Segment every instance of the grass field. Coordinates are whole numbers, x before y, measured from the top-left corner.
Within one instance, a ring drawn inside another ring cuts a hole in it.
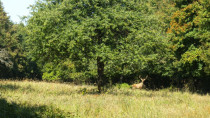
[[[0,118],[40,118],[60,118],[64,117],[89,118],[210,118],[210,95],[205,95],[193,94],[186,92],[172,92],[167,89],[162,90],[158,91],[134,90],[127,88],[122,88],[120,89],[116,87],[108,90],[106,93],[101,94],[97,94],[96,87],[92,86],[82,85],[84,86],[78,86],[70,84],[52,83],[43,82],[23,81],[0,81]]]

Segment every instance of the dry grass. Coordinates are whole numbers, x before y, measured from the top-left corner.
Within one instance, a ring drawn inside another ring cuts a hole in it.
[[[203,96],[198,94],[193,94],[186,92],[171,92],[167,89],[158,91],[134,90],[130,89],[120,89],[114,88],[109,90],[105,93],[100,95],[96,93],[96,88],[93,86],[79,86],[67,84],[53,83],[42,82],[22,81],[0,81],[0,98],[4,101],[3,104],[9,106],[14,105],[15,103],[15,108],[23,108],[29,112],[28,116],[47,117],[65,117],[98,118],[210,118],[210,96],[208,95]],[[9,116],[8,111],[4,111],[4,113],[0,110],[0,116]],[[16,116],[22,115],[20,111],[15,111],[16,114],[10,114],[11,116],[18,115]],[[0,100],[0,106],[2,103]],[[4,110],[9,110],[5,108],[4,108]]]

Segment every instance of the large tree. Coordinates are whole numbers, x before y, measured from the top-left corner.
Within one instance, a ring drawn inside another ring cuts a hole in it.
[[[68,0],[58,1],[45,0],[37,2],[32,8],[33,9],[32,16],[28,21],[28,38],[29,50],[32,57],[44,65],[50,66],[49,63],[58,64],[63,61],[70,62],[66,65],[73,65],[76,73],[84,73],[87,75],[93,75],[97,76],[97,82],[99,93],[101,89],[110,73],[120,72],[121,74],[130,73],[139,73],[143,72],[160,73],[167,70],[164,66],[167,62],[166,56],[168,51],[165,50],[167,47],[166,43],[169,43],[165,39],[163,30],[164,28],[159,26],[163,23],[154,15],[150,15],[154,13],[148,6],[147,2],[139,0]]]

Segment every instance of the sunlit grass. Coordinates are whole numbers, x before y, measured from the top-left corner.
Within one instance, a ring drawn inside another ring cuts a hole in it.
[[[210,118],[210,95],[205,95],[193,94],[186,92],[170,92],[168,89],[157,91],[138,90],[113,88],[102,94],[97,94],[96,87],[92,86],[85,85],[81,86],[77,86],[72,84],[50,83],[45,82],[21,81],[0,81],[0,97],[7,106],[14,105],[20,109],[27,110],[29,113],[25,115],[31,116],[42,117],[65,117],[98,118],[165,118]],[[0,117],[4,116],[8,116],[8,111],[5,107],[3,112],[0,108]],[[11,116],[18,115],[23,115],[21,111],[16,111],[14,108],[15,114],[10,114]],[[0,100],[0,107],[2,103]]]

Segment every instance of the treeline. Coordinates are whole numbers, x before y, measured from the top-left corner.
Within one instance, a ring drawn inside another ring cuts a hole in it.
[[[41,78],[41,72],[37,65],[35,61],[32,61],[27,55],[26,38],[26,28],[23,23],[17,24],[12,23],[9,18],[9,17],[5,11],[2,3],[0,0],[0,78]]]
[[[31,7],[31,16],[26,18],[26,24],[13,24],[9,19],[3,9],[3,5],[0,6],[0,78],[36,78],[51,81],[59,80],[62,81],[69,81],[77,83],[97,83],[99,91],[105,86],[117,83],[134,83],[140,76],[144,77],[148,75],[149,79],[145,81],[148,88],[154,89],[157,88],[173,86],[182,88],[186,87],[192,90],[202,89],[209,92],[210,76],[210,0],[41,0]]]

